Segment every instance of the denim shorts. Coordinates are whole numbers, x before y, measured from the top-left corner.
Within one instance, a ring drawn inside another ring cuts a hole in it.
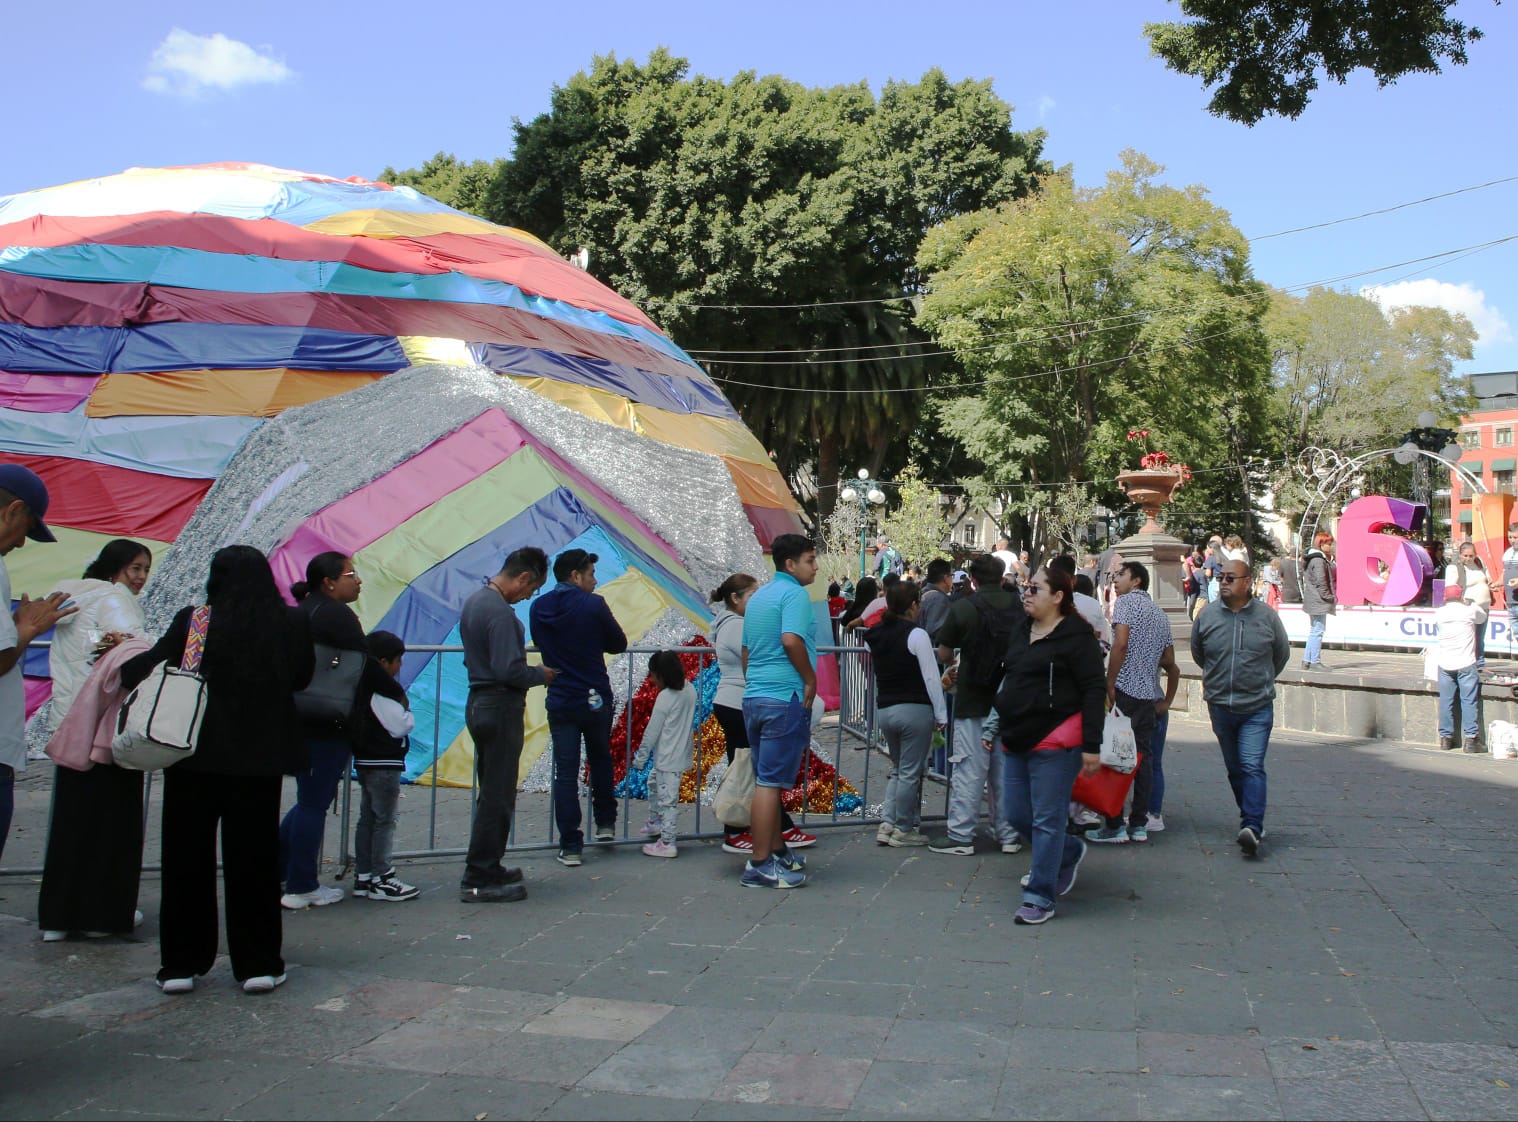
[[[796,786],[803,757],[810,740],[810,712],[802,703],[799,696],[793,694],[789,702],[766,698],[745,698],[743,702],[743,716],[750,744],[757,786],[784,789]]]

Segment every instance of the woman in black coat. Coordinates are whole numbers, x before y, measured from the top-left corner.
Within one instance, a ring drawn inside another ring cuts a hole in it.
[[[301,734],[292,696],[309,682],[313,669],[312,645],[304,616],[281,601],[266,557],[252,546],[234,545],[218,550],[211,562],[206,588],[210,617],[200,671],[207,684],[207,704],[194,755],[165,770],[162,818],[162,892],[158,983],[165,993],[188,993],[214,963],[218,945],[216,868],[218,827],[220,832],[228,947],[234,975],[247,993],[267,992],[284,981],[278,857],[278,825],[282,776],[298,767],[302,757]],[[123,687],[134,688],[159,664],[181,665],[193,604],[182,608],[156,646],[122,665]]]
[[[1087,843],[1066,831],[1071,793],[1078,772],[1095,773],[1100,767],[1100,748],[1105,718],[1106,680],[1101,649],[1091,628],[1074,609],[1072,577],[1060,569],[1043,568],[1030,580],[1025,596],[1026,624],[1013,631],[1005,661],[1006,675],[996,703],[1003,746],[1004,788],[1007,817],[1020,834],[1031,841],[1032,867],[1024,883],[1023,902],[1013,918],[1018,924],[1040,924],[1053,916],[1056,898],[1072,889]]]

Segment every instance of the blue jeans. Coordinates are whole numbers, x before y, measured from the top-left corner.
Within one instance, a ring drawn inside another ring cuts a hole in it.
[[[1262,832],[1267,796],[1267,782],[1265,763],[1270,733],[1273,726],[1273,707],[1269,704],[1250,712],[1238,712],[1219,705],[1209,704],[1209,716],[1226,765],[1229,783],[1240,811],[1240,826]]]
[[[318,860],[325,829],[325,817],[337,793],[338,784],[348,766],[351,755],[351,744],[345,739],[309,738],[306,742],[310,765],[296,776],[297,792],[296,802],[284,816],[279,829],[279,866],[287,894],[312,893],[318,886]]]
[[[1455,728],[1454,705],[1458,691],[1463,736],[1468,737],[1478,737],[1480,732],[1479,687],[1480,683],[1478,664],[1452,671],[1440,669],[1438,677],[1439,693],[1439,737],[1453,737]]]
[[[1028,884],[1022,893],[1023,902],[1046,908],[1054,906],[1058,876],[1075,864],[1083,852],[1083,841],[1068,833],[1069,807],[1073,785],[1082,763],[1079,747],[1064,749],[1038,750],[1021,753],[1002,752],[1003,784],[1006,817],[1021,836],[1031,842],[1032,860]]]
[[[1321,661],[1321,649],[1323,638],[1326,628],[1326,615],[1322,614],[1309,615],[1310,629],[1304,652],[1303,659],[1304,664],[1310,665]]]
[[[1153,777],[1149,805],[1150,813],[1157,816],[1161,815],[1165,786],[1163,768],[1163,754],[1168,727],[1169,710],[1158,716],[1150,746],[1150,752],[1153,765]]]
[[[583,738],[585,758],[589,765],[594,819],[597,826],[615,826],[618,814],[618,802],[615,792],[610,744],[612,714],[610,706],[604,703],[599,710],[593,710],[585,703],[548,711],[548,718],[554,765],[553,790],[554,813],[562,850],[579,852],[583,847],[582,812],[579,799],[579,780],[581,768],[581,743]]]
[[[763,697],[744,698],[743,714],[756,776],[756,786],[786,790],[796,786],[806,750],[810,742],[810,712],[802,703],[799,695],[794,694],[786,701]]]
[[[12,766],[0,764],[0,856],[2,856],[12,819],[14,806],[14,770]]]

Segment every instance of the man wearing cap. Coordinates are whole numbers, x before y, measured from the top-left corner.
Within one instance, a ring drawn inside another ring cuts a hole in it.
[[[553,791],[554,814],[560,837],[559,862],[572,868],[581,865],[584,839],[579,791],[582,738],[590,772],[596,841],[614,841],[618,808],[610,745],[613,705],[605,655],[623,653],[628,639],[603,598],[595,594],[597,555],[575,547],[564,551],[554,561],[553,572],[558,584],[532,604],[530,615],[531,638],[545,660],[560,672],[548,690],[546,703],[554,766]]]
[[[22,663],[28,644],[63,618],[78,611],[64,592],[55,592],[44,599],[32,602],[24,593],[14,612],[0,612],[0,856],[3,852],[13,813],[15,773],[25,770],[25,699]],[[23,545],[27,539],[50,543],[57,540],[44,522],[49,502],[48,490],[39,476],[21,465],[0,464],[0,558]],[[11,600],[10,578],[4,562],[0,559],[0,595],[7,606]]]

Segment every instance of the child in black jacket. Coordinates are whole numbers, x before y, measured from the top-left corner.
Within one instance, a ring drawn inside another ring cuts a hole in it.
[[[396,878],[391,860],[401,779],[414,721],[404,689],[396,680],[405,650],[404,641],[390,632],[378,630],[367,635],[368,649],[374,660],[367,667],[359,705],[363,727],[354,757],[362,795],[355,840],[355,896],[384,901],[405,901],[419,896],[419,889]]]

